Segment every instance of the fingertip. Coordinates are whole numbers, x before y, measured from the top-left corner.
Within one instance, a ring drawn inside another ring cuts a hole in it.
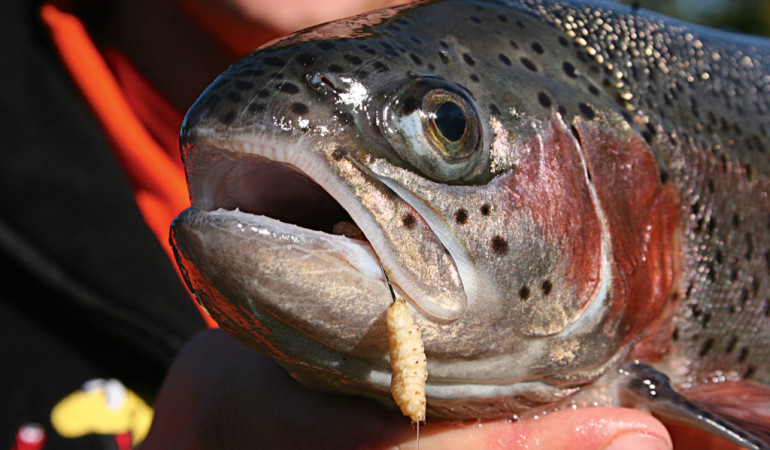
[[[667,442],[657,436],[645,433],[631,432],[624,432],[612,439],[604,449],[607,450],[668,450],[672,448],[671,442]]]

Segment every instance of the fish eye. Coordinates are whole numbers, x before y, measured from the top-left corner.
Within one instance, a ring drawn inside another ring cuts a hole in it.
[[[450,101],[446,101],[439,106],[435,113],[435,117],[433,123],[443,137],[452,142],[458,142],[465,133],[467,123],[462,108],[454,102]]]
[[[398,155],[417,169],[424,175],[434,180],[446,182],[459,181],[475,168],[479,158],[480,130],[479,117],[469,95],[462,88],[435,77],[417,77],[409,80],[395,92],[386,105],[380,125],[381,132]]]

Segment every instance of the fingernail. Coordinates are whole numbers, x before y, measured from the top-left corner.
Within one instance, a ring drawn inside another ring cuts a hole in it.
[[[605,448],[605,450],[671,450],[673,445],[656,436],[652,435],[633,432],[628,432],[615,437]]]

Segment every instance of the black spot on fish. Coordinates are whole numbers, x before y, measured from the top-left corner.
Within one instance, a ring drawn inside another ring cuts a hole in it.
[[[536,66],[530,59],[524,57],[520,59],[520,60],[523,66],[530,70],[534,72],[537,72],[538,70]]]
[[[667,183],[669,179],[669,175],[667,171],[663,170],[661,170],[659,175],[661,184],[663,184]]]
[[[704,314],[702,318],[702,325],[705,329],[707,327],[709,322],[710,322],[711,317],[712,317],[710,312],[708,312]]]
[[[343,57],[349,62],[354,65],[358,65],[362,64],[362,60],[359,56],[355,55],[348,54]]]
[[[480,24],[482,22],[480,18],[475,16],[471,16],[470,19],[473,22],[477,24]]]
[[[239,93],[230,91],[226,94],[225,98],[229,101],[233,103],[236,103],[240,101],[242,97]]]
[[[693,316],[693,317],[698,318],[701,314],[701,309],[699,304],[698,303],[694,303],[690,306]]]
[[[336,47],[335,46],[332,42],[321,42],[316,45],[322,50],[327,51],[332,49]]]
[[[232,123],[235,118],[235,112],[231,110],[232,111],[229,111],[222,117],[221,122],[226,125],[228,125]]]
[[[504,23],[508,21],[508,17],[502,14],[498,15],[497,14],[497,19],[502,22]]]
[[[750,261],[753,257],[754,244],[753,241],[753,236],[751,232],[747,232],[745,236],[746,246],[746,255],[745,259]]]
[[[276,87],[280,92],[292,95],[297,93],[299,92],[299,88],[295,85],[291,83],[287,82],[281,84],[276,86]]]
[[[565,37],[561,36],[559,36],[558,39],[558,41],[562,46],[567,47],[569,46],[569,42]]]
[[[696,200],[691,206],[691,212],[692,214],[697,216],[699,213],[701,209],[701,205],[699,201]]]
[[[756,370],[756,366],[752,365],[749,365],[743,376],[745,378],[751,378],[753,374],[754,374]]]
[[[596,115],[595,112],[591,106],[585,103],[581,103],[577,106],[579,106],[580,111],[583,115],[585,117],[590,120],[594,119]]]
[[[746,358],[748,357],[749,349],[746,347],[742,347],[740,351],[740,353],[738,357],[738,362],[742,363],[745,362]]]
[[[439,41],[439,45],[444,48],[447,49],[449,48],[449,45],[444,41]]]
[[[519,45],[513,40],[510,40],[509,43],[513,49],[519,49]]]
[[[592,94],[596,96],[598,96],[600,95],[600,91],[597,87],[593,85],[589,85],[588,87],[588,91]]]
[[[511,61],[507,56],[503,54],[499,54],[499,58],[501,62],[507,66],[509,66],[511,65]]]
[[[410,229],[414,228],[416,221],[415,217],[411,213],[407,213],[402,216],[402,223],[405,228]]]
[[[712,282],[713,283],[715,281],[716,273],[713,266],[713,262],[709,261],[706,265],[706,274],[708,281]]]
[[[376,61],[373,65],[376,71],[381,73],[383,72],[387,72],[390,70],[388,66],[380,61]]]
[[[770,318],[770,300],[768,299],[766,299],[763,304],[762,309],[762,311],[764,315],[766,318]]]
[[[475,64],[475,61],[470,54],[466,53],[463,54],[463,59],[467,65],[472,66],[476,65]]]
[[[713,346],[714,342],[714,338],[708,338],[703,344],[699,352],[699,357],[703,357],[710,351]]]
[[[537,42],[533,42],[531,45],[531,47],[535,53],[539,54],[543,54],[544,53],[544,49],[542,45],[541,44]]]
[[[471,76],[470,74],[470,79],[475,82],[479,82],[479,78],[478,75],[474,74],[472,74]]]
[[[410,38],[414,43],[421,44],[423,43],[419,38],[412,36]]]
[[[422,61],[417,55],[413,54],[410,53],[409,55],[413,62],[417,65],[422,65],[423,63]]]
[[[263,89],[258,92],[257,93],[257,97],[264,98],[268,97],[271,94],[265,89]]]
[[[549,96],[543,92],[539,92],[538,95],[538,100],[541,106],[542,106],[547,109],[551,107],[552,106],[552,102]]]
[[[562,116],[566,116],[567,112],[567,110],[565,106],[563,105],[558,105],[557,110]]]
[[[548,296],[552,291],[553,286],[551,281],[549,280],[545,280],[542,285],[541,288],[544,295],[544,296]]]
[[[480,212],[483,216],[487,216],[490,214],[491,210],[491,206],[488,204],[483,204],[480,208]]]
[[[340,66],[336,64],[330,64],[328,67],[328,71],[332,73],[341,73],[344,71],[343,67]]]
[[[293,103],[291,106],[291,110],[294,114],[301,115],[307,114],[309,111],[309,109],[305,104],[301,103]]]
[[[376,55],[377,53],[378,52],[374,49],[365,44],[361,44],[357,47],[366,53],[370,55]]]
[[[437,53],[442,63],[446,64],[450,62],[449,58],[445,52],[441,50],[440,49]]]
[[[528,286],[525,285],[520,288],[519,293],[519,298],[522,300],[527,300],[531,294],[530,290]]]
[[[490,103],[489,107],[490,111],[493,115],[497,115],[497,116],[501,115],[501,112],[498,107],[494,104]]]
[[[508,249],[508,245],[507,240],[503,237],[498,235],[493,237],[491,241],[491,245],[493,252],[499,255],[505,254]]]
[[[332,151],[331,156],[335,161],[339,161],[343,159],[345,155],[346,152],[342,149],[338,147]]]
[[[577,76],[575,66],[571,63],[567,61],[566,61],[562,64],[562,68],[564,72],[568,77],[572,78],[576,78]]]
[[[455,212],[454,217],[456,223],[460,225],[463,225],[467,223],[468,217],[468,213],[466,209],[462,208],[460,208]]]
[[[517,26],[518,26],[523,29],[524,27],[525,29],[525,27],[524,23],[520,20],[516,20],[516,22]]]

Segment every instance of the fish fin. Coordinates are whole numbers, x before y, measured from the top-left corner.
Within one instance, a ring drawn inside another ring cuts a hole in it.
[[[674,391],[667,375],[639,362],[632,362],[621,371],[625,375],[621,383],[624,400],[637,406],[644,406],[654,415],[663,420],[693,426],[713,434],[733,443],[750,449],[763,450],[770,450],[770,440],[767,434],[767,411],[768,401],[757,405],[765,414],[763,418],[752,417],[751,411],[743,411],[739,414],[733,413],[738,408],[734,400],[728,409],[726,405],[728,399],[722,395],[699,395],[697,403]],[[768,394],[768,388],[762,385],[764,394]],[[714,398],[722,398],[722,402],[716,402]],[[742,403],[739,408],[745,408]]]
[[[711,411],[766,442],[770,442],[770,386],[747,380],[742,380],[698,385],[685,391],[684,395],[694,403],[707,410]]]

